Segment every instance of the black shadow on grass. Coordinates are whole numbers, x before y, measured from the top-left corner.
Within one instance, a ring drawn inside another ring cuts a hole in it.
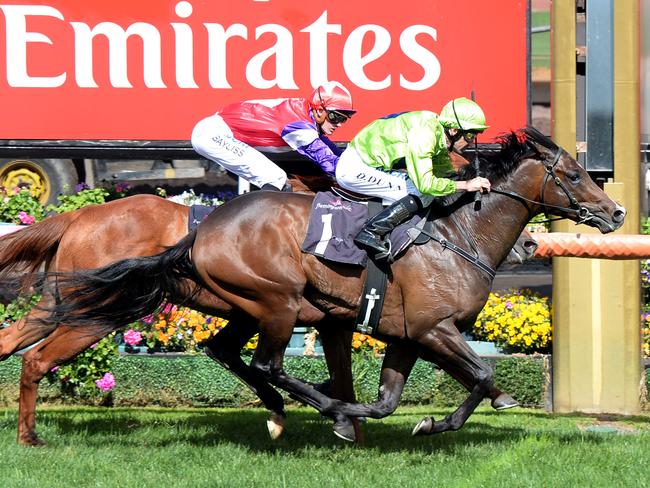
[[[254,452],[277,452],[294,453],[306,448],[334,448],[346,445],[357,447],[336,438],[332,432],[332,422],[324,420],[316,413],[290,410],[285,433],[277,442],[270,439],[266,429],[267,412],[262,410],[239,411],[159,410],[147,409],[147,418],[133,414],[127,409],[77,410],[73,409],[41,411],[38,418],[39,424],[46,426],[50,436],[55,431],[58,435],[50,443],[50,448],[67,444],[66,437],[77,446],[81,444],[94,447],[105,445],[109,436],[115,436],[111,441],[129,447],[163,448],[175,443],[182,445],[202,447],[227,443],[242,446]],[[411,437],[411,430],[415,424],[411,419],[399,423],[375,421],[370,421],[363,426],[365,442],[361,449],[376,449],[381,452],[415,452],[419,453],[454,452],[464,445],[501,444],[507,445],[532,436],[544,436],[566,441],[580,438],[581,442],[599,443],[607,441],[603,437],[553,430],[516,428],[492,425],[470,419],[467,424],[459,431],[427,436]],[[11,427],[12,417],[0,421],[0,429]]]

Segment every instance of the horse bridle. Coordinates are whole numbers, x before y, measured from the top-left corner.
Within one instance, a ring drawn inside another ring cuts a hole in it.
[[[595,217],[593,213],[587,208],[581,205],[566,186],[562,180],[553,172],[558,163],[563,152],[562,148],[558,147],[551,161],[549,162],[550,158],[545,155],[540,153],[534,146],[531,146],[540,157],[538,160],[544,165],[546,174],[542,183],[540,194],[540,201],[531,200],[515,192],[493,188],[491,191],[495,193],[511,197],[524,202],[542,206],[545,210],[550,209],[558,210],[565,213],[574,212],[578,218],[577,224],[585,223]],[[550,179],[564,192],[570,203],[570,207],[564,207],[547,203],[544,200],[544,195]],[[528,207],[529,212],[533,212]]]

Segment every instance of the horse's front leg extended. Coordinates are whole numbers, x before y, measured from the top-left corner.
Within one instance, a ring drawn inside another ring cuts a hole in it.
[[[425,418],[417,424],[413,431],[413,435],[429,434],[460,429],[482,400],[495,390],[492,383],[493,373],[491,367],[480,358],[471,348],[459,332],[451,319],[439,323],[427,333],[417,340],[423,347],[420,352],[420,357],[436,364],[466,387],[471,392],[466,400],[452,413],[440,421],[435,421],[430,416]]]

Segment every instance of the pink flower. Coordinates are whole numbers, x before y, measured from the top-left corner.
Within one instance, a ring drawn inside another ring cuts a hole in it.
[[[116,382],[114,376],[110,373],[105,373],[103,377],[95,382],[98,388],[104,392],[108,392],[112,390],[115,386]]]
[[[28,214],[24,211],[20,211],[18,214],[18,217],[21,223],[25,225],[30,225],[34,223],[36,219],[32,216]]]
[[[136,330],[130,329],[124,333],[124,342],[129,345],[131,346],[135,346],[139,344],[142,340],[142,336],[140,332]]]
[[[52,373],[56,373],[60,368],[59,366],[53,366],[55,367],[51,368],[50,372]]]

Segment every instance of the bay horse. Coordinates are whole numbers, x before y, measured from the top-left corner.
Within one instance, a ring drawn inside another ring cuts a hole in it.
[[[248,368],[333,420],[335,433],[346,438],[354,437],[349,417],[381,418],[395,411],[407,377],[418,356],[437,364],[469,390],[469,396],[455,411],[439,422],[427,417],[415,426],[413,434],[427,434],[459,429],[492,388],[492,369],[469,347],[460,332],[469,329],[487,300],[496,267],[501,263],[531,217],[542,211],[598,228],[604,234],[621,227],[627,212],[600,189],[573,157],[535,129],[529,127],[502,137],[499,151],[483,155],[479,172],[492,181],[492,191],[483,197],[480,211],[475,211],[473,195],[467,193],[441,199],[427,216],[432,225],[432,240],[423,245],[409,247],[391,266],[383,313],[374,337],[389,343],[382,367],[378,402],[371,404],[356,404],[330,398],[283,370],[283,356],[295,323],[332,316],[338,326],[353,326],[358,310],[365,273],[361,268],[325,262],[300,250],[307,226],[312,198],[307,195],[257,192],[235,198],[210,215],[198,229],[159,255],[124,260],[94,271],[40,275],[40,280],[56,282],[58,296],[41,320],[46,323],[66,323],[70,330],[91,325],[108,333],[156,310],[168,297],[191,296],[206,289],[225,304],[224,311],[237,313],[237,327],[259,327],[259,343]],[[466,180],[476,176],[476,169],[471,165],[460,170],[457,178]],[[200,283],[200,289],[187,290],[187,279]],[[452,251],[469,247],[472,253],[456,253]],[[33,321],[25,326],[39,327]]]
[[[176,243],[188,233],[188,207],[151,195],[136,195],[105,204],[88,207],[48,218],[14,233],[0,237],[0,279],[6,280],[12,275],[37,271],[41,266],[50,271],[68,271],[97,268],[124,258],[153,255]],[[30,314],[0,331],[0,360],[4,360],[17,351],[30,346],[47,337],[44,341],[24,354],[19,402],[18,441],[23,444],[34,445],[44,444],[35,431],[35,413],[39,382],[52,367],[67,361],[104,336],[105,332],[89,327],[85,331],[78,328],[71,330],[64,324],[51,324],[47,327],[24,327],[26,321],[37,320],[42,312],[35,308]],[[350,366],[350,332],[319,327],[332,382],[332,392],[337,399],[354,399]],[[206,349],[212,357],[232,368],[233,357],[220,358],[238,344],[243,345],[248,339],[248,332],[240,328],[222,330],[221,342],[209,343]],[[278,437],[282,431],[282,403],[267,387],[257,385],[256,390],[265,404],[274,412],[267,426],[273,438]],[[524,231],[508,257],[508,262],[519,263],[533,256],[536,244],[528,233]],[[293,176],[292,186],[302,192],[310,193],[312,188],[322,189],[327,187],[327,182],[320,184],[317,179]],[[490,393],[495,408],[501,409],[516,405],[510,396],[495,388]],[[204,293],[186,305],[213,313],[211,299]],[[9,301],[17,296],[17,290],[5,290],[5,300]]]

